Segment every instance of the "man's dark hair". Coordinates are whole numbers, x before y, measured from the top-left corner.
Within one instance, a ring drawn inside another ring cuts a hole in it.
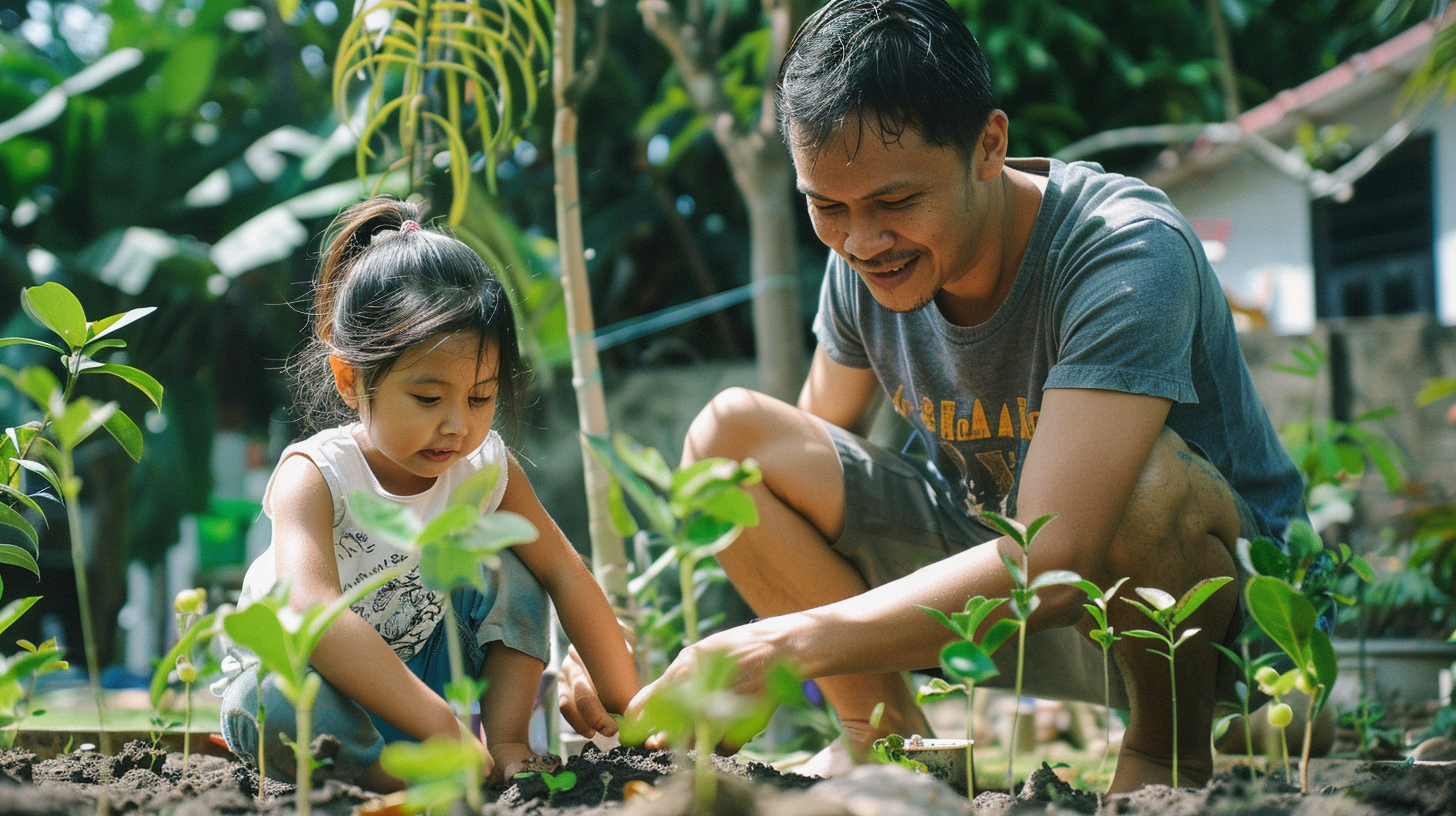
[[[881,138],[890,144],[911,127],[931,145],[953,147],[968,158],[994,107],[989,73],[982,50],[962,19],[942,0],[832,0],[802,25],[781,66],[778,81],[779,128],[790,146],[817,150],[832,133],[854,116],[878,127]]]

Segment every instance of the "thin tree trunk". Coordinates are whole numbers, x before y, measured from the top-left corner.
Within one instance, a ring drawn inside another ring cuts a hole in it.
[[[582,434],[607,435],[609,427],[603,386],[594,334],[595,329],[584,257],[584,241],[581,217],[576,135],[578,120],[574,95],[576,10],[574,0],[556,0],[553,60],[553,88],[556,108],[553,137],[557,234],[580,430]],[[620,617],[630,613],[625,546],[611,524],[608,503],[608,475],[587,448],[583,437],[582,448],[593,573]]]

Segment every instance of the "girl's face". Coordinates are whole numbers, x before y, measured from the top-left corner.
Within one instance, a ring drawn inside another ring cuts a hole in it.
[[[481,346],[475,334],[440,335],[408,350],[380,382],[373,394],[365,394],[352,369],[335,357],[330,358],[340,393],[348,404],[359,412],[362,427],[356,434],[365,458],[383,488],[397,495],[411,495],[429,488],[448,467],[480,446],[492,428],[498,388],[499,351],[492,342]]]

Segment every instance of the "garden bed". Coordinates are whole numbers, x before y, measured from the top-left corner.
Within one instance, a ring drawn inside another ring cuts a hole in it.
[[[973,814],[983,816],[1030,812],[1056,814],[1093,813],[1127,816],[1195,816],[1203,814],[1277,816],[1445,816],[1456,812],[1456,764],[1315,760],[1309,795],[1284,783],[1281,772],[1249,781],[1246,766],[1231,767],[1201,789],[1146,788],[1138,793],[1102,799],[1064,784],[1049,768],[1035,774],[1019,801],[1002,792],[981,792],[973,806],[943,783],[896,766],[864,766],[828,781],[782,773],[766,765],[714,756],[719,781],[716,813],[785,816],[859,816],[908,814]],[[24,750],[0,752],[0,813],[22,816],[96,815],[98,797],[106,798],[110,813],[182,816],[209,814],[286,814],[295,812],[292,787],[271,781],[267,800],[256,799],[257,779],[244,765],[222,756],[193,754],[183,775],[181,754],[134,740],[113,758],[90,751],[73,751],[45,761]],[[579,780],[573,788],[552,793],[537,776],[490,789],[483,814],[547,816],[616,813],[659,816],[694,813],[692,779],[678,768],[675,753],[619,749],[604,753],[589,749],[566,766]],[[316,813],[340,816],[390,816],[402,812],[394,799],[372,795],[350,786],[330,782],[316,790],[311,800]],[[646,792],[629,796],[625,791],[640,788]],[[459,805],[451,814],[466,813]]]

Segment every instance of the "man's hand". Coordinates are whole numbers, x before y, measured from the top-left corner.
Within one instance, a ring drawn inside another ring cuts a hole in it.
[[[744,697],[758,699],[765,693],[765,667],[773,655],[772,640],[768,633],[777,629],[765,619],[717,633],[683,649],[661,677],[639,691],[628,706],[624,719],[631,722],[640,719],[649,700],[671,688],[686,682],[703,671],[709,655],[716,653],[729,656],[736,667],[728,691]],[[667,735],[659,731],[648,736],[644,744],[649,749],[669,748]],[[724,756],[735,753],[742,745],[718,741],[716,751]]]
[[[560,712],[568,724],[583,737],[591,738],[599,734],[609,737],[617,735],[618,729],[616,722],[606,710],[588,673],[582,663],[576,648],[572,645],[562,663],[558,680],[558,704]]]

